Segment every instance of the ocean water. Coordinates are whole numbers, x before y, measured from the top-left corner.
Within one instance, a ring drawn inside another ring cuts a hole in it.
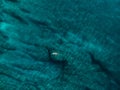
[[[0,90],[120,90],[120,24],[120,0],[0,0]]]

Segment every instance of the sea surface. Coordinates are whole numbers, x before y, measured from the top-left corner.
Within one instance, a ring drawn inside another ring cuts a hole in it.
[[[0,0],[0,90],[120,90],[120,0]]]

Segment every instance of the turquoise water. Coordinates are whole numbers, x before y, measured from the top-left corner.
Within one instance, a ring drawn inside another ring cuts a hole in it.
[[[0,90],[120,90],[120,41],[120,25],[119,27],[120,19],[120,0],[1,0],[0,3]]]

